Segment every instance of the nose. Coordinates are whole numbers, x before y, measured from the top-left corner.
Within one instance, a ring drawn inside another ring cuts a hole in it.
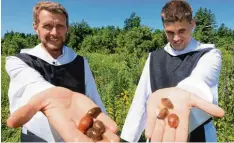
[[[173,38],[174,41],[179,41],[180,40],[180,36],[177,34],[175,34]]]
[[[52,35],[57,35],[57,28],[55,27],[53,27],[50,33]]]

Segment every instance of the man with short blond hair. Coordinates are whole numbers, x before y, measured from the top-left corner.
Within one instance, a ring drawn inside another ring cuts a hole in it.
[[[6,59],[6,70],[10,78],[9,93],[10,111],[12,114],[8,120],[8,126],[16,128],[22,126],[21,142],[57,142],[64,141],[68,142],[79,141],[87,142],[88,141],[93,141],[78,129],[78,125],[81,119],[89,109],[99,106],[102,111],[96,118],[101,121],[106,125],[105,140],[112,141],[118,141],[119,139],[115,133],[117,130],[117,126],[115,122],[106,115],[106,111],[97,90],[95,82],[86,58],[78,55],[70,48],[65,45],[69,26],[68,13],[62,5],[54,2],[38,2],[33,9],[33,27],[39,38],[41,43],[31,49],[23,50],[15,56],[8,56]]]

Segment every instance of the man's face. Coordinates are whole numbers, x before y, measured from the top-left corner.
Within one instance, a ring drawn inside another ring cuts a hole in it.
[[[188,44],[189,43],[192,36],[192,32],[195,25],[195,21],[193,19],[191,23],[186,20],[184,20],[180,22],[168,23],[164,23],[164,28],[166,35],[168,41],[173,48],[177,50],[181,50],[185,49],[185,48]]]
[[[38,35],[38,36],[42,43],[42,46],[50,53],[54,53],[61,52],[61,50],[66,40],[66,35],[68,28],[66,24],[66,19],[65,15],[52,13],[48,11],[44,10],[40,11],[38,18],[39,20],[40,21],[36,24],[34,24],[34,29]]]

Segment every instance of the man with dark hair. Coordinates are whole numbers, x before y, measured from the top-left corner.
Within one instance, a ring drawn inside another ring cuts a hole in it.
[[[10,56],[6,58],[6,70],[10,78],[9,94],[10,110],[12,114],[8,121],[8,127],[18,127],[23,126],[22,129],[21,142],[47,142],[70,141],[70,142],[77,141],[93,141],[77,129],[81,119],[89,109],[99,106],[102,111],[96,118],[104,123],[107,128],[104,134],[105,140],[114,141],[118,141],[119,139],[115,132],[117,132],[117,126],[115,122],[106,115],[105,108],[101,100],[96,87],[94,79],[88,64],[87,59],[78,55],[70,48],[65,45],[69,26],[68,13],[62,5],[54,2],[38,2],[33,9],[33,27],[39,38],[41,43],[34,48],[25,50],[15,56]]]
[[[186,1],[180,0],[175,0],[167,2],[162,10],[161,15],[164,29],[168,42],[168,44],[162,49],[157,50],[150,53],[146,62],[131,106],[122,131],[121,138],[130,142],[137,142],[145,128],[145,136],[153,142],[169,141],[168,142],[180,141],[203,142],[216,142],[216,131],[213,124],[212,115],[221,117],[224,115],[224,111],[216,105],[218,104],[218,83],[222,61],[220,51],[212,44],[203,44],[195,40],[192,36],[192,32],[195,27],[195,21],[192,16],[192,10],[190,6]]]

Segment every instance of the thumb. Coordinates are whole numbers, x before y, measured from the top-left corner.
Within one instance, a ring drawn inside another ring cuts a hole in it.
[[[196,107],[213,116],[218,117],[223,117],[225,113],[223,109],[216,105],[207,101],[206,101],[203,99],[193,94],[194,95],[191,95],[192,106],[195,107]]]
[[[11,115],[7,120],[7,126],[11,128],[16,128],[20,127],[28,122],[36,113],[42,109],[43,105],[42,103],[43,101],[44,96],[40,95],[35,95],[37,96],[33,96],[29,102],[25,105],[21,107],[11,114]]]

